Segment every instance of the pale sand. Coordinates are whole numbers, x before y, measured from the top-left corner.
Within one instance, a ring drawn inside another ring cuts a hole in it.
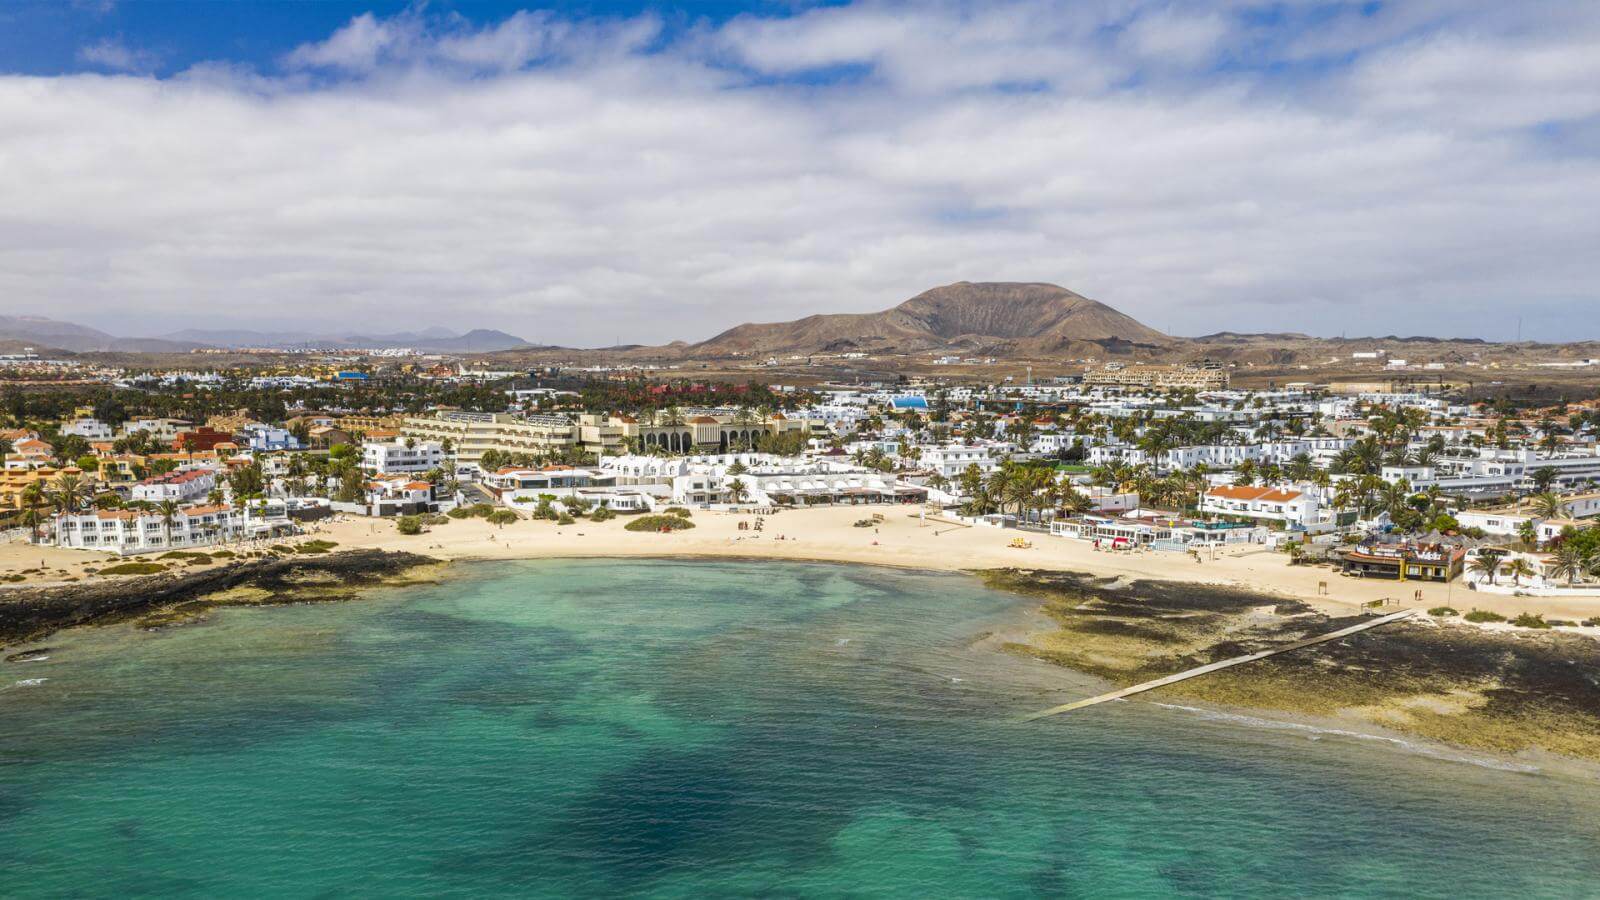
[[[1229,549],[1198,564],[1186,553],[1151,551],[1139,553],[1097,551],[1087,542],[1015,530],[965,526],[920,516],[908,507],[862,507],[792,509],[765,517],[764,532],[738,531],[739,522],[753,522],[753,515],[695,510],[695,529],[668,534],[629,532],[623,528],[629,517],[559,526],[549,521],[526,520],[499,528],[478,519],[456,520],[418,536],[399,536],[391,522],[349,518],[320,526],[318,535],[345,546],[411,550],[445,559],[488,559],[681,557],[750,558],[855,563],[947,571],[1008,567],[1085,572],[1107,577],[1146,578],[1240,587],[1279,597],[1299,599],[1332,614],[1348,614],[1362,603],[1388,598],[1392,602],[1385,611],[1450,604],[1458,609],[1487,608],[1510,616],[1529,610],[1564,619],[1600,616],[1600,599],[1585,602],[1481,595],[1459,586],[1348,578],[1327,567],[1289,565],[1287,555],[1256,546]],[[877,528],[856,528],[853,523],[877,513],[885,517]],[[1008,547],[1017,536],[1032,542],[1031,550]]]
[[[1579,619],[1600,615],[1600,601],[1509,597],[1474,593],[1458,585],[1354,579],[1326,567],[1290,565],[1286,556],[1255,545],[1219,551],[1199,564],[1185,553],[1095,551],[1090,543],[1015,530],[965,526],[921,516],[912,508],[862,506],[788,510],[765,517],[764,532],[738,531],[739,522],[754,523],[753,515],[695,510],[695,529],[668,534],[625,531],[626,515],[602,524],[581,520],[570,527],[533,519],[497,528],[479,519],[454,520],[415,537],[398,535],[393,521],[342,516],[314,526],[310,536],[332,540],[345,549],[371,547],[413,551],[448,560],[493,559],[683,557],[746,558],[854,563],[946,571],[1009,567],[1086,572],[1105,577],[1145,578],[1240,587],[1279,597],[1299,599],[1332,614],[1347,614],[1362,603],[1388,598],[1387,611],[1449,605],[1461,610],[1488,609],[1510,616],[1529,610],[1549,617]],[[12,544],[0,545],[0,576],[39,565],[43,559],[52,570],[43,579],[30,575],[27,586],[61,580],[60,569],[73,575],[117,561],[106,553]],[[854,528],[855,522],[878,513],[885,518],[876,528]],[[1018,536],[1032,542],[1032,549],[1014,549],[1008,544]]]

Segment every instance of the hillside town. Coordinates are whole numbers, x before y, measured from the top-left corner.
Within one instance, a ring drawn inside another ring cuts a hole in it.
[[[1539,406],[1465,399],[1458,390],[1305,383],[1270,389],[1231,389],[1225,370],[1200,366],[1102,367],[1037,382],[911,379],[799,385],[695,381],[618,372],[476,371],[468,363],[365,358],[279,370],[144,371],[75,386],[12,384],[4,390],[0,519],[10,539],[131,557],[264,543],[304,534],[332,516],[389,520],[400,533],[418,533],[470,515],[500,522],[648,517],[670,510],[769,511],[821,506],[902,506],[923,517],[1018,532],[1018,540],[1077,540],[1109,552],[1210,553],[1247,544],[1283,554],[1287,564],[1331,566],[1350,578],[1461,583],[1473,590],[1539,597],[1600,593],[1600,406],[1592,398]]]

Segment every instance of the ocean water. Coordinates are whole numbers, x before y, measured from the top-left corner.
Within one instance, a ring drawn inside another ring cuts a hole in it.
[[[963,577],[827,565],[676,561],[487,563],[444,585],[392,590],[358,603],[225,610],[204,624],[149,633],[122,626],[72,631],[51,639],[49,660],[0,664],[0,895],[8,897],[646,896],[1143,897],[1191,896],[1600,897],[1600,788],[1482,760],[1441,759],[1400,744],[1223,716],[1156,702],[1124,702],[1025,725],[1016,716],[1088,692],[1069,672],[995,651],[981,635],[1027,622],[1028,604]]]

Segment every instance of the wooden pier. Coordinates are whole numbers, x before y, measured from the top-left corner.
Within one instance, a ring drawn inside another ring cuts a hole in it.
[[[1321,635],[1296,641],[1274,648],[1209,664],[1096,696],[1054,707],[1025,716],[1023,721],[1031,721],[1123,698],[1234,666],[1267,658],[1272,656],[1339,639],[1412,616],[1416,610],[1410,609],[1378,617]]]

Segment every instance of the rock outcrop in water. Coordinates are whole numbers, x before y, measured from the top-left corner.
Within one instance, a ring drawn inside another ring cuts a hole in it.
[[[213,569],[40,588],[19,588],[0,592],[0,642],[18,643],[36,640],[62,628],[94,622],[144,615],[210,596],[245,589],[252,591],[253,602],[289,602],[307,599],[326,599],[328,590],[378,585],[410,570],[438,561],[415,553],[369,549],[345,551],[322,556],[253,560]]]
[[[1600,642],[1584,635],[1546,630],[1505,632],[1425,619],[1403,622],[1164,687],[1150,695],[1340,719],[1507,755],[1540,749],[1576,759],[1600,760]],[[1060,627],[1010,648],[1126,686],[1333,630],[1361,620],[1362,616],[1330,617],[1305,604],[1233,588],[1154,580],[1121,581],[1077,573],[1007,569],[982,572],[989,585],[1042,598],[1042,611]]]

